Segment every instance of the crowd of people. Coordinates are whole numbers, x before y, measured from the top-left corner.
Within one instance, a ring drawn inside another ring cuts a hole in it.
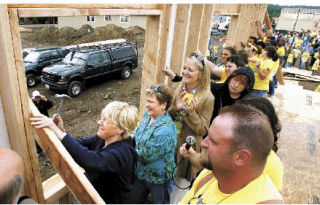
[[[258,37],[250,36],[246,42],[241,44],[241,50],[226,46],[222,51],[222,65],[216,65],[208,60],[198,51],[191,53],[185,60],[181,75],[175,73],[167,66],[161,70],[173,81],[172,89],[160,84],[153,85],[145,91],[146,97],[146,108],[142,120],[138,124],[138,109],[125,102],[114,101],[106,105],[101,114],[101,119],[97,122],[98,130],[93,136],[85,138],[74,138],[67,132],[60,115],[49,116],[45,113],[31,118],[31,123],[36,129],[49,128],[53,131],[77,163],[85,169],[85,174],[106,203],[170,203],[170,197],[177,178],[181,177],[191,182],[190,189],[179,203],[186,204],[255,203],[284,203],[280,193],[283,186],[283,164],[277,155],[278,147],[277,142],[281,128],[281,124],[272,104],[266,97],[267,93],[272,96],[277,85],[277,70],[288,63],[294,63],[302,55],[301,66],[319,66],[319,58],[316,54],[319,45],[318,38],[308,32],[296,33],[291,37],[269,32],[265,33],[258,32]],[[17,188],[16,182],[23,174],[12,171],[10,177],[3,181],[1,177],[8,169],[17,170],[14,166],[21,166],[21,162],[12,152],[0,150],[0,162],[8,155],[17,159],[0,167],[0,196],[1,202],[9,203],[16,202],[23,183],[23,177]],[[286,49],[287,44],[293,49],[299,50],[302,54],[292,58],[291,52]],[[196,142],[190,147],[185,144],[187,136],[194,136]],[[41,100],[48,103],[47,99],[39,93],[34,93],[34,102]],[[312,53],[312,58],[305,58],[304,52]],[[15,193],[7,194],[13,191],[15,186]]]

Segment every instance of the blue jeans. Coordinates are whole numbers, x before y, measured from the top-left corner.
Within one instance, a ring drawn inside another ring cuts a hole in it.
[[[305,68],[305,64],[308,63],[301,60],[300,67],[300,69],[304,69]]]
[[[133,203],[139,204],[148,203],[147,198],[148,194],[151,193],[152,199],[152,203],[155,204],[170,204],[170,195],[173,191],[174,179],[170,179],[164,182],[166,183],[162,184],[158,184],[148,183],[147,181],[138,179],[139,178],[135,177],[131,193],[134,198],[137,201],[133,201]]]
[[[252,93],[256,95],[262,96],[262,97],[266,96],[268,91],[266,90],[253,90]]]
[[[272,96],[274,95],[275,88],[274,85],[274,80],[273,80],[269,82],[269,89],[268,94]]]
[[[291,67],[291,63],[289,63],[287,62],[285,67],[287,68]]]

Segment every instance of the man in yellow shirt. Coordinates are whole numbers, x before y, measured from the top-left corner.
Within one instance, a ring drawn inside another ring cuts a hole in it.
[[[315,62],[312,67],[312,75],[316,75],[316,73],[319,67],[320,61],[319,63],[320,59],[320,56],[318,55]]]
[[[222,108],[219,115],[215,118],[210,127],[208,132],[208,136],[202,141],[201,146],[207,150],[208,160],[212,168],[212,171],[206,169],[202,171],[195,181],[193,186],[179,203],[186,204],[225,204],[230,203],[235,204],[278,203],[282,203],[282,197],[270,179],[263,171],[269,153],[273,144],[273,135],[270,123],[266,116],[258,110],[250,106],[238,104]]]

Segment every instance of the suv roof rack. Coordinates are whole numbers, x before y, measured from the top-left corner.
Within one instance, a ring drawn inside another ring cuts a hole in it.
[[[67,46],[63,48],[67,49],[71,49],[69,50],[76,49],[77,49],[85,47],[90,47],[90,48],[98,46],[103,46],[119,44],[127,43],[129,42],[125,39],[114,39],[112,40],[100,41],[88,43],[86,43],[75,45]]]

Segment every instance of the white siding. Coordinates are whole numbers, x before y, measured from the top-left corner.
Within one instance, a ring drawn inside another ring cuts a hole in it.
[[[60,28],[68,26],[77,29],[82,28],[80,27],[86,24],[87,24],[93,27],[94,28],[98,27],[105,26],[108,24],[114,24],[121,27],[126,28],[132,26],[139,26],[145,29],[146,27],[146,16],[138,16],[130,15],[130,20],[128,23],[120,22],[120,16],[118,15],[113,15],[111,21],[106,21],[104,20],[104,16],[96,16],[95,22],[90,21],[89,23],[87,20],[87,16],[67,17],[58,17],[58,27]]]

